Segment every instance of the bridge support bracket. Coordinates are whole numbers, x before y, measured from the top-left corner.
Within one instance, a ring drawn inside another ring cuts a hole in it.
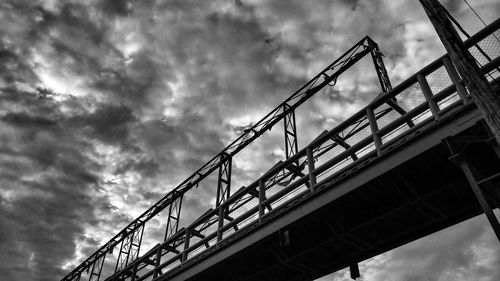
[[[355,280],[360,277],[360,274],[359,267],[358,263],[354,263],[349,266],[350,274],[351,279]]]

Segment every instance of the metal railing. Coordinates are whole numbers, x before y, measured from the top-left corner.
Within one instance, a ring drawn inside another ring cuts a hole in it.
[[[171,276],[253,231],[305,200],[327,188],[334,188],[336,182],[350,175],[418,135],[433,128],[441,121],[470,106],[471,99],[459,76],[449,58],[445,55],[431,63],[386,93],[382,94],[364,108],[331,130],[321,134],[308,145],[286,160],[279,163],[249,185],[241,188],[215,208],[209,210],[188,226],[179,230],[164,242],[155,246],[151,250],[105,280],[129,280],[133,281],[154,280],[161,276]],[[500,37],[500,19],[493,23],[464,42],[478,62],[489,81],[498,80],[500,61],[500,43],[496,38]]]

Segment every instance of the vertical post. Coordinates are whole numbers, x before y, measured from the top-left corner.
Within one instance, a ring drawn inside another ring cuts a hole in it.
[[[356,279],[360,277],[360,273],[358,263],[354,263],[349,266],[350,271],[350,275],[351,279],[355,280]]]
[[[133,230],[131,230],[122,242],[116,264],[115,269],[115,273],[128,265],[129,263],[138,258],[141,244],[144,230],[144,223],[138,221],[135,225]]]
[[[185,232],[184,249],[182,253],[181,259],[181,263],[183,263],[187,260],[188,254],[188,252],[187,251],[190,245],[190,243],[191,229],[188,227]]]
[[[260,180],[259,178],[259,224],[260,222],[262,217],[264,216],[265,212],[265,207],[263,202],[264,202],[266,198],[265,191],[265,181],[262,177]]]
[[[157,251],[156,255],[154,271],[153,272],[153,279],[154,279],[159,276],[160,270],[158,268],[160,264],[161,261],[162,247],[160,246]]]
[[[498,241],[500,242],[500,224],[483,193],[476,181],[472,172],[467,162],[463,156],[459,155],[455,155],[451,160],[458,162],[458,164],[461,168],[465,175],[480,205],[492,227],[494,232],[496,235]]]
[[[138,267],[139,263],[136,262],[133,267],[132,273],[131,276],[131,281],[134,281],[136,279],[137,275]]]
[[[231,156],[224,152],[221,155],[221,164],[219,168],[218,183],[217,190],[216,207],[218,207],[221,203],[225,201],[230,197],[231,175],[231,167],[232,163]]]
[[[432,92],[430,87],[425,77],[425,76],[420,73],[417,74],[417,79],[418,81],[423,94],[429,106],[431,112],[434,117],[435,120],[439,120],[439,110],[440,110],[438,105],[432,98]]]
[[[392,88],[382,57],[383,56],[378,46],[375,41],[374,41],[369,37],[367,37],[367,41],[370,48],[370,52],[372,57],[376,72],[381,86],[382,92],[386,93],[387,92],[391,90]]]
[[[105,259],[106,255],[105,253],[96,261],[95,261],[92,267],[91,273],[90,276],[89,281],[99,281],[103,266]]]
[[[132,242],[130,245],[130,256],[128,262],[125,266],[138,258],[139,258],[139,252],[141,249],[142,237],[144,234],[144,224],[142,224],[134,230],[135,234],[132,238]]]
[[[217,242],[218,241],[222,240],[222,228],[224,225],[224,220],[225,216],[228,212],[228,207],[223,204],[230,197],[231,177],[232,160],[231,155],[224,152],[221,155],[221,165],[219,168],[218,182],[216,204],[216,208],[219,208],[218,217]]]
[[[130,239],[133,234],[133,232],[129,232],[125,238],[123,238],[118,255],[118,256],[115,268],[115,273],[122,269],[127,264],[130,247],[131,241],[131,239]]]
[[[312,149],[310,146],[306,148],[307,156],[308,170],[309,174],[310,188],[311,192],[313,192],[317,182],[316,180],[316,176],[314,172],[315,171],[314,158]]]
[[[454,85],[458,95],[460,97],[464,104],[467,104],[469,100],[468,99],[468,95],[466,90],[458,74],[449,57],[447,55],[443,57],[443,63],[451,80]]]
[[[179,224],[180,220],[181,211],[183,195],[182,193],[180,194],[176,192],[172,196],[176,196],[171,203],[169,207],[169,211],[168,215],[166,228],[164,240],[165,241],[178,231]]]
[[[377,154],[379,157],[381,154],[381,150],[382,142],[380,137],[378,134],[378,126],[376,122],[376,118],[374,114],[374,110],[372,108],[368,107],[366,110],[367,117],[369,122],[374,142],[376,148]]]
[[[436,0],[420,0],[421,3],[451,59],[455,65],[469,91],[471,96],[496,139],[500,144],[500,95],[496,95],[492,90],[490,85],[482,73],[479,67],[454,28],[450,20],[447,16],[445,8]]]
[[[219,206],[218,219],[217,238],[217,242],[221,241],[223,237],[222,227],[224,226],[225,206],[221,205]]]
[[[298,146],[296,126],[295,111],[293,110],[287,111],[290,107],[286,102],[283,106],[283,111],[285,112],[284,121],[285,146],[285,156],[287,160],[298,152]],[[298,167],[298,159],[296,164]]]

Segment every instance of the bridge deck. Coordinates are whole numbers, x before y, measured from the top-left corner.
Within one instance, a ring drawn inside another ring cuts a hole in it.
[[[333,190],[328,183],[323,186],[325,190],[306,199],[267,223],[260,229],[240,240],[234,239],[230,245],[208,257],[164,276],[160,280],[312,280],[399,246],[477,215],[482,212],[462,171],[448,159],[451,155],[448,147],[442,140],[451,136],[461,140],[483,138],[487,134],[475,107],[471,105],[443,120],[429,133],[415,136],[410,142],[403,146],[395,148],[389,156],[380,158],[339,181],[332,178]],[[483,141],[462,144],[469,162],[474,169],[478,180],[500,172],[500,161],[492,146]],[[484,183],[486,192],[494,193],[499,191],[487,189],[499,183],[500,177]],[[490,201],[491,205],[498,207],[498,201]]]
[[[482,211],[462,170],[448,158],[457,153],[463,155],[479,181],[492,206],[499,207],[498,176],[500,170],[499,149],[491,139],[475,106],[448,56],[443,56],[422,69],[331,130],[323,133],[304,148],[272,168],[249,185],[242,187],[228,198],[193,222],[124,267],[105,280],[192,280],[312,280],[480,214]],[[500,19],[465,42],[480,64],[485,75],[499,93],[496,80],[500,75],[500,44],[492,34],[500,29]]]

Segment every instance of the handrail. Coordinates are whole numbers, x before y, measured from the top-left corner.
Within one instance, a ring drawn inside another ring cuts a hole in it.
[[[265,181],[305,156],[308,150],[314,149],[320,146],[332,137],[346,129],[354,122],[365,117],[366,108],[377,108],[418,82],[417,75],[427,75],[444,66],[443,60],[448,56],[444,55],[423,68],[415,74],[406,79],[394,88],[388,92],[379,96],[372,102],[330,131],[322,135],[288,159],[273,167],[258,179],[240,190],[219,206],[219,208],[225,208],[233,203],[249,192],[258,188],[259,181]],[[279,199],[290,191],[306,183],[309,179],[309,173],[320,174],[341,160],[349,157],[353,153],[373,142],[372,137],[368,136],[326,162],[320,166],[299,178],[285,188],[259,203],[261,205],[267,205],[272,203]],[[380,129],[374,133],[385,135],[405,123],[407,119],[410,119],[430,109],[428,104],[424,102],[401,116],[389,124]],[[465,42],[466,46],[474,46],[478,41],[483,39],[490,35],[492,31],[496,31],[500,26],[500,20],[497,20],[484,31],[478,33]],[[248,211],[222,227],[219,231],[226,231],[254,214],[258,213],[259,206],[254,206]],[[439,92],[434,94],[432,98],[433,101],[440,101],[454,93],[456,85],[453,84],[446,87]],[[482,67],[483,72],[487,73],[500,65],[500,57],[497,57]],[[207,242],[215,238],[215,232],[185,250],[190,252],[205,244]],[[373,157],[373,154],[368,154],[363,157],[349,164],[354,166],[358,163],[365,161],[368,157]],[[413,131],[428,123],[425,122],[417,126]],[[396,141],[398,139],[393,139],[389,143]],[[324,182],[318,182],[319,186]],[[450,107],[456,105],[451,103]]]
[[[364,149],[368,152],[362,157],[352,160],[347,167],[353,167],[371,157],[378,157],[372,153],[376,150],[379,157],[385,146],[405,135],[400,135],[384,144],[382,138],[414,118],[430,111],[430,103],[439,102],[453,95],[461,82],[457,81],[437,93],[432,93],[430,99],[413,108],[381,128],[371,126],[371,133],[317,167],[309,167],[308,171],[294,180],[284,188],[266,198],[265,193],[275,185],[272,179],[295,163],[306,158],[308,151],[314,151],[333,138],[356,124],[368,124],[373,121],[367,115],[367,110],[374,113],[375,123],[390,111],[383,111],[380,107],[392,100],[411,86],[419,83],[419,75],[424,78],[445,65],[446,54],[423,68],[389,91],[380,95],[362,109],[326,133],[322,134],[308,145],[286,160],[273,167],[249,185],[239,190],[216,208],[208,211],[186,228],[180,230],[158,247],[165,250],[167,245],[175,244],[180,247],[186,241],[184,249],[167,261],[162,263],[153,270],[135,281],[151,276],[155,270],[163,269],[181,258],[181,264],[192,261],[187,255],[215,239],[218,242],[207,249],[212,249],[224,241],[223,234],[240,223],[257,214],[259,219],[249,223],[245,227],[261,223],[260,220],[274,211],[263,212],[264,206],[269,206],[299,188],[303,187],[309,183],[310,187],[288,200],[315,192],[310,183],[311,177],[316,178],[348,158]],[[369,37],[365,37],[338,59],[253,126],[244,134],[225,148],[221,153],[235,154],[279,121],[285,115],[332,81],[349,66],[368,52],[366,48],[352,56],[357,47],[365,47],[363,42]],[[143,224],[160,211],[178,196],[186,192],[219,166],[220,153],[196,172],[130,224],[62,280],[69,280],[91,265],[92,257],[96,260],[118,244],[120,239],[132,232],[135,226]],[[224,220],[226,210],[245,196],[251,196],[254,191],[264,192],[264,196],[259,196],[257,206],[254,206],[228,223],[218,226],[216,231],[205,236],[189,247],[189,242],[196,228],[201,226],[201,230],[206,230],[216,222],[207,220],[219,216],[217,220]],[[470,48],[500,28],[500,18],[464,42]],[[156,251],[150,251],[107,279],[112,280],[116,277],[137,268],[140,263],[150,259],[157,255]],[[481,67],[484,72],[489,72],[500,65],[500,56]],[[433,120],[431,116],[405,132],[411,132]],[[449,108],[455,108],[458,103],[452,103],[434,114],[445,114]],[[325,75],[338,62],[344,63],[337,71],[329,75]],[[327,177],[334,177],[346,168],[344,167]],[[285,110],[283,105],[293,101],[296,102]],[[352,55],[347,63],[343,60],[348,54]],[[317,85],[319,79],[326,76],[325,80]],[[317,182],[318,186],[322,185],[326,179]],[[374,144],[373,150],[365,149]],[[468,102],[461,97],[463,105]],[[380,145],[375,139],[379,138]]]

